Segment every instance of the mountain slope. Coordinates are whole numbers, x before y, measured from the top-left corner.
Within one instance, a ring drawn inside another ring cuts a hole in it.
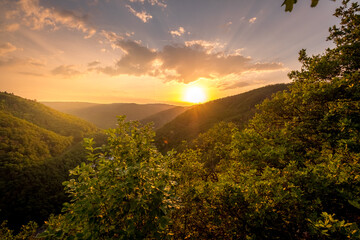
[[[15,117],[25,120],[47,130],[52,131],[60,135],[65,136],[72,136],[75,141],[79,141],[88,133],[96,131],[97,129],[94,125],[87,122],[74,116],[62,113],[48,107],[38,102],[26,99],[10,94],[4,92],[0,92],[0,108],[1,110],[10,114]]]
[[[10,114],[0,110],[0,136],[1,140],[0,147],[0,166],[7,164],[32,164],[35,162],[42,161],[48,158],[56,156],[62,153],[66,148],[70,146],[73,138],[62,136],[53,132],[37,126],[27,121],[15,117]]]
[[[167,110],[162,111],[145,118],[139,121],[143,124],[151,123],[151,121],[154,125],[153,126],[155,130],[160,128],[177,117],[179,115],[184,112],[189,108],[187,107],[178,106]]]
[[[87,159],[81,143],[82,138],[100,135],[99,130],[92,124],[73,116],[58,112],[35,101],[29,100],[4,92],[0,92],[0,213],[0,222],[8,220],[10,226],[17,228],[28,221],[34,220],[41,224],[51,213],[59,212],[63,202],[67,200],[66,196],[61,183],[69,178],[69,170]]]
[[[162,111],[175,107],[173,105],[161,104],[146,104],[124,103],[102,104],[97,104],[89,105],[89,103],[82,103],[84,107],[81,107],[80,103],[53,103],[45,102],[46,105],[51,106],[60,111],[64,111],[65,113],[72,114],[90,122],[103,129],[114,128],[116,127],[117,119],[116,117],[120,115],[126,115],[126,120],[140,120]]]
[[[260,88],[240,94],[216,100],[199,105],[194,106],[178,116],[173,120],[156,131],[156,136],[155,141],[160,151],[167,151],[179,145],[184,140],[191,140],[198,136],[199,133],[202,133],[211,128],[213,125],[222,121],[233,122],[240,126],[244,125],[255,113],[255,105],[260,104],[265,98],[270,98],[273,93],[284,90],[289,86],[285,84],[277,84]]]

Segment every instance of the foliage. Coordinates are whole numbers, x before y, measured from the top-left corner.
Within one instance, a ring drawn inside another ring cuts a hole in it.
[[[59,213],[62,203],[68,200],[61,183],[68,179],[68,171],[87,159],[84,151],[76,145],[81,138],[97,130],[93,125],[74,117],[57,112],[34,101],[21,98],[12,94],[0,93],[0,221],[7,220],[10,228],[17,230],[24,224],[31,220],[41,223],[52,213]]]
[[[16,234],[16,232],[14,235],[14,231],[9,229],[7,226],[7,222],[5,220],[0,226],[0,238],[3,240],[32,240],[36,239],[36,231],[38,227],[38,225],[34,222],[30,222],[26,225],[23,225],[21,228],[20,232]]]
[[[293,10],[293,5],[297,3],[297,0],[284,0],[283,4],[281,5],[284,6],[285,4],[285,11],[290,12]],[[320,0],[311,0],[311,7],[316,7],[319,1]],[[332,0],[334,1],[336,0]]]
[[[81,143],[78,143],[59,156],[28,164],[9,164],[0,168],[0,205],[1,213],[0,211],[1,220],[8,220],[9,227],[16,230],[24,224],[31,220],[41,224],[48,218],[51,213],[56,214],[60,213],[61,209],[63,203],[69,200],[63,188],[62,182],[69,180],[69,170],[86,161],[86,152]],[[93,136],[99,144],[104,143],[103,136]]]
[[[325,212],[324,211],[321,215],[321,217],[315,222],[311,222],[313,221],[309,220],[312,226],[314,231],[318,234],[320,239],[359,239],[360,237],[360,231],[356,224],[351,223],[347,223],[346,224],[344,220],[341,221],[335,218],[334,217],[335,214],[331,214],[331,215]]]
[[[48,223],[48,230],[42,235],[47,238],[69,239],[73,238],[90,239],[129,239],[162,238],[170,233],[166,230],[170,220],[166,215],[172,203],[171,186],[168,181],[170,176],[164,167],[164,158],[157,152],[152,143],[153,133],[148,125],[138,129],[138,123],[134,122],[126,123],[124,118],[119,118],[119,128],[107,130],[108,138],[107,145],[100,148],[93,148],[91,139],[87,141],[88,157],[89,164],[83,163],[70,172],[76,179],[65,182],[66,190],[72,200],[63,207],[64,214],[53,218]]]

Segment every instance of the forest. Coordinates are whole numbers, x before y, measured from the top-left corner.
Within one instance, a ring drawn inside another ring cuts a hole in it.
[[[10,94],[1,94],[1,138],[10,140],[1,141],[1,171],[0,192],[9,193],[25,182],[30,192],[38,193],[43,202],[38,202],[39,196],[33,196],[32,200],[10,199],[10,195],[1,195],[0,216],[8,207],[3,205],[21,201],[23,209],[12,209],[27,213],[26,218],[16,221],[16,213],[7,213],[0,228],[0,239],[352,239],[360,239],[360,24],[360,7],[358,3],[345,0],[334,14],[340,21],[340,25],[330,27],[328,39],[335,47],[326,49],[322,54],[309,56],[305,49],[299,51],[300,70],[289,72],[291,84],[274,86],[279,89],[253,108],[248,105],[247,112],[241,109],[233,116],[226,116],[226,108],[221,114],[225,117],[208,128],[206,122],[211,115],[205,115],[204,128],[197,136],[183,137],[188,141],[177,142],[168,149],[163,146],[165,136],[159,130],[155,133],[151,124],[144,125],[136,121],[127,121],[125,116],[119,116],[117,128],[106,130],[106,137],[93,125],[67,115],[60,121],[55,112],[45,118],[37,119],[24,109],[12,111],[7,103],[16,97]],[[186,111],[173,120],[175,129],[187,120],[182,116],[198,114],[194,108]],[[9,141],[23,141],[24,149],[13,149],[16,145]],[[43,221],[33,218],[43,211]],[[60,191],[59,182],[63,182],[64,192]],[[29,180],[30,176],[36,178],[38,183]],[[49,187],[39,187],[46,182]],[[34,188],[44,190],[39,193]],[[41,105],[30,101],[35,106]],[[217,122],[214,117],[210,122]],[[172,128],[168,123],[165,128]]]

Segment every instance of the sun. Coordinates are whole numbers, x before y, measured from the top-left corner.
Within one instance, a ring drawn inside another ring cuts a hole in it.
[[[186,89],[184,97],[184,101],[197,104],[200,103],[205,102],[207,98],[204,89],[201,87],[195,86],[191,86]]]

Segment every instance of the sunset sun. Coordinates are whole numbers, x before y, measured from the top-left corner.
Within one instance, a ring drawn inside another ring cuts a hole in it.
[[[206,101],[207,97],[203,88],[201,87],[196,86],[192,86],[188,88],[187,88],[185,92],[184,99],[184,101],[192,103],[201,103]]]

